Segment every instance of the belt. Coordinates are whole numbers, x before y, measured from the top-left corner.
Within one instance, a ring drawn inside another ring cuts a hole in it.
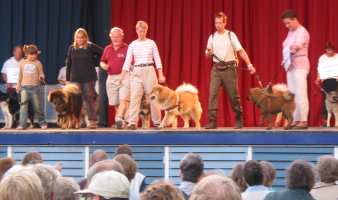
[[[154,66],[154,63],[142,63],[144,64],[133,65],[133,67],[141,67]]]
[[[230,68],[234,68],[232,67],[236,68],[237,64],[237,62],[233,60],[234,61],[222,62],[213,62],[213,65],[219,70],[224,70]]]

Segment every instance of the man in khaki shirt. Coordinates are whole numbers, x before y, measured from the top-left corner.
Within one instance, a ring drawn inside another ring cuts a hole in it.
[[[255,74],[255,69],[250,60],[246,52],[242,47],[236,35],[232,32],[226,29],[227,18],[225,14],[221,12],[215,16],[215,24],[216,32],[209,37],[206,52],[206,56],[213,56],[213,66],[211,72],[210,86],[209,93],[208,116],[209,123],[204,127],[207,129],[215,129],[217,126],[217,118],[218,90],[221,85],[229,95],[232,108],[235,113],[236,119],[236,124],[235,128],[242,128],[243,124],[242,113],[242,108],[240,104],[240,98],[238,90],[237,67],[238,63],[237,54],[244,60],[251,74]]]

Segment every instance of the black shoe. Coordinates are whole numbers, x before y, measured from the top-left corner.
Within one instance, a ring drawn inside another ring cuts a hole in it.
[[[216,122],[210,122],[205,126],[203,127],[206,129],[216,129],[217,127]]]
[[[130,130],[136,130],[137,129],[136,125],[132,124],[131,124],[127,126],[127,129]]]
[[[123,129],[123,121],[121,120],[119,120],[115,122],[115,127],[118,129]],[[135,129],[136,129],[136,128],[135,127]]]

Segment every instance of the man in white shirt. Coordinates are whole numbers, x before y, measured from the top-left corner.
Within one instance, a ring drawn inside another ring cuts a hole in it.
[[[215,129],[217,126],[217,115],[218,93],[219,87],[223,86],[223,87],[228,94],[230,98],[231,105],[236,117],[236,124],[235,128],[242,128],[243,124],[242,113],[242,108],[240,104],[240,98],[238,90],[237,67],[238,63],[237,54],[244,60],[251,74],[255,74],[255,69],[246,52],[241,45],[235,33],[225,29],[227,22],[227,17],[222,11],[215,16],[215,24],[216,32],[209,37],[206,52],[206,56],[213,56],[213,66],[211,72],[210,86],[209,93],[208,116],[209,123],[204,127],[207,129]]]
[[[18,81],[19,71],[19,63],[23,57],[23,54],[21,46],[15,46],[13,50],[13,56],[10,58],[4,63],[1,71],[3,79],[6,83],[8,93],[15,92],[16,85]]]

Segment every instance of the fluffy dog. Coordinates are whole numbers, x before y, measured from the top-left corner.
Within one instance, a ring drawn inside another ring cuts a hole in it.
[[[18,98],[13,95],[10,95],[1,91],[0,92],[0,106],[4,117],[5,125],[2,129],[9,129],[11,128],[18,123],[19,117],[20,104],[18,100]],[[34,113],[32,109],[32,105],[28,102],[24,102],[24,104],[29,104],[28,109],[28,115],[31,126],[33,126],[34,118]]]
[[[139,116],[141,120],[142,127],[143,129],[150,128],[151,115],[150,114],[150,105],[148,101],[147,100],[146,96],[145,94],[142,98],[141,106]]]
[[[151,95],[151,99],[155,100],[160,104],[161,110],[165,110],[165,115],[162,121],[161,120],[160,128],[168,127],[172,125],[173,128],[177,128],[177,116],[179,116],[183,119],[184,123],[184,128],[189,128],[189,121],[190,119],[194,120],[196,128],[200,128],[200,121],[202,113],[202,108],[199,100],[197,88],[190,84],[186,84],[184,83],[178,87],[175,91],[167,87],[160,85],[156,85],[153,89]]]
[[[293,120],[293,113],[295,109],[294,94],[290,92],[285,84],[279,84],[273,85],[269,84],[266,88],[251,88],[249,91],[249,99],[260,109],[261,113],[261,119],[269,121],[268,129],[272,129],[272,116],[277,114],[281,112],[283,117],[287,120],[287,124],[283,127],[288,130]]]
[[[57,124],[63,129],[76,128],[76,129],[80,128],[82,116],[83,116],[82,109],[83,102],[82,95],[82,94],[79,88],[76,84],[69,84],[60,89],[56,89],[50,92],[48,96],[48,101],[54,105],[55,109],[58,114]]]

